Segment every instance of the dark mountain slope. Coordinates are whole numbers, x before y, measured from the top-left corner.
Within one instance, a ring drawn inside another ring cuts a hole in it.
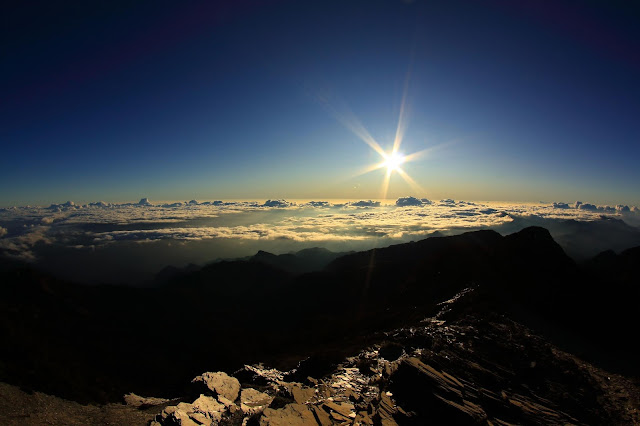
[[[439,237],[338,257],[322,271],[295,276],[264,262],[248,261],[219,262],[170,279],[163,287],[135,288],[120,286],[85,286],[63,282],[27,267],[2,269],[3,297],[0,301],[0,338],[5,344],[0,357],[0,380],[83,401],[119,400],[122,394],[130,392],[160,396],[178,395],[187,379],[208,370],[233,370],[247,363],[264,361],[287,369],[301,357],[332,346],[340,353],[350,353],[369,343],[376,331],[413,324],[441,309],[437,305],[469,287],[478,289],[455,310],[482,316],[500,311],[549,334],[560,347],[571,339],[574,348],[596,361],[627,351],[629,357],[637,355],[627,344],[637,325],[632,306],[638,291],[634,279],[638,249],[627,252],[597,266],[581,267],[569,259],[543,228],[529,228],[504,238],[494,231],[478,231],[451,237]],[[619,371],[634,372],[630,358],[620,358]]]

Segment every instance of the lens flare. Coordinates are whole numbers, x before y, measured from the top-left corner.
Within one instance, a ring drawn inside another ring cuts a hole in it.
[[[401,154],[397,153],[393,153],[389,155],[385,155],[385,160],[383,164],[389,172],[397,171],[400,169],[400,165],[404,163],[407,159]]]
[[[406,76],[395,135],[390,152],[385,151],[380,144],[376,141],[348,107],[345,102],[341,102],[336,96],[316,96],[318,102],[333,116],[348,129],[382,157],[382,161],[366,166],[351,177],[355,177],[381,169],[386,169],[381,188],[381,198],[386,199],[392,173],[396,173],[419,194],[424,194],[424,189],[402,169],[403,165],[429,155],[432,151],[446,145],[444,144],[405,155],[401,154],[399,150],[403,141],[408,124],[409,108],[407,103],[410,71]]]

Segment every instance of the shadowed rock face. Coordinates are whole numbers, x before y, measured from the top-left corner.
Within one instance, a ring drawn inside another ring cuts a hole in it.
[[[546,333],[560,345],[567,345],[582,356],[632,374],[637,353],[633,350],[628,330],[636,324],[633,305],[639,293],[635,282],[639,250],[632,250],[589,265],[575,265],[543,228],[530,228],[505,237],[493,231],[478,231],[451,237],[439,237],[339,257],[321,271],[296,276],[270,265],[254,261],[221,262],[171,278],[162,288],[143,288],[115,286],[82,286],[60,281],[25,266],[1,270],[4,296],[0,299],[0,338],[5,343],[0,362],[0,378],[5,381],[86,402],[117,401],[126,393],[167,397],[186,394],[188,379],[213,369],[231,372],[246,364],[263,361],[287,370],[306,355],[316,361],[307,374],[297,373],[296,381],[328,373],[349,353],[354,353],[381,337],[375,332],[411,325],[441,310],[440,302],[448,300],[468,287],[476,290],[449,307],[442,320],[469,314],[483,316],[499,311]],[[388,359],[407,353],[404,347]]]
[[[467,316],[451,322],[432,319],[414,327],[397,329],[386,333],[387,343],[367,348],[353,356],[344,358],[325,375],[307,378],[300,382],[286,381],[293,374],[248,365],[235,373],[242,378],[241,396],[233,401],[218,397],[200,395],[196,401],[167,407],[156,416],[154,425],[228,424],[293,425],[346,425],[501,424],[634,424],[639,420],[637,411],[638,397],[637,388],[624,378],[606,373],[556,348],[517,323],[498,316],[484,319]],[[402,348],[402,355],[390,361],[383,356],[390,346]],[[451,303],[458,303],[472,293],[467,292]],[[206,373],[202,376],[216,376],[220,373]],[[304,367],[305,360],[296,370]]]

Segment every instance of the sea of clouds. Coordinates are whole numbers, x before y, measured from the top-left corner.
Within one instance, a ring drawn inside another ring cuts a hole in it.
[[[339,202],[268,200],[264,202],[231,201],[187,202],[156,204],[145,198],[136,203],[116,204],[98,202],[81,205],[69,202],[42,207],[16,207],[0,209],[0,255],[15,260],[65,265],[71,261],[73,252],[109,253],[109,264],[121,267],[128,262],[117,260],[119,251],[138,260],[127,269],[133,272],[137,265],[145,265],[151,271],[169,263],[205,262],[219,258],[251,255],[261,248],[277,252],[287,252],[307,247],[318,246],[340,251],[364,249],[420,239],[430,235],[448,235],[469,230],[490,228],[506,233],[530,224],[544,226],[567,220],[596,221],[608,218],[619,219],[634,227],[640,225],[640,209],[624,205],[602,206],[579,202],[570,204],[562,202],[525,204],[472,202],[448,199],[433,201],[424,198],[402,197],[391,203],[369,200]],[[87,264],[100,265],[99,256],[86,254],[80,259]]]

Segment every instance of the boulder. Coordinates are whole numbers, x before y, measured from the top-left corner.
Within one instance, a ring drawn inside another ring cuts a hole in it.
[[[219,395],[233,402],[237,399],[240,389],[240,383],[236,378],[228,376],[225,372],[207,372],[193,379],[192,383],[203,383],[211,391],[216,395]]]
[[[217,400],[227,408],[231,413],[235,413],[239,408],[234,402],[220,395],[217,395]]]
[[[222,419],[223,414],[227,411],[227,407],[219,402],[215,398],[208,396],[200,395],[200,397],[193,402],[192,407],[194,412],[199,413],[203,415],[208,419],[218,422]]]
[[[175,406],[166,407],[158,417],[157,415],[156,421],[164,425],[171,424],[169,425],[190,426],[201,426],[201,424],[191,419],[189,414],[193,414],[193,408],[192,404],[185,403],[181,403]]]
[[[242,389],[240,398],[241,402],[241,408],[243,412],[248,415],[253,415],[262,412],[266,408],[267,408],[272,401],[273,397],[267,394],[251,388]]]

